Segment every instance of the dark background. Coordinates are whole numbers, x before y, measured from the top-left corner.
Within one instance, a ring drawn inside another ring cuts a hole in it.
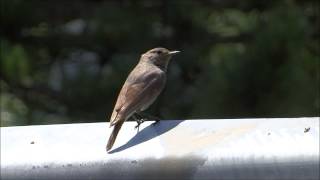
[[[200,0],[196,1],[148,0],[141,1],[121,0],[102,1],[98,0],[1,0],[1,75],[1,126],[108,121],[119,91],[128,74],[138,61],[140,55],[151,48],[162,46],[172,50],[181,50],[180,54],[173,58],[169,66],[167,86],[162,94],[147,112],[165,119],[281,117],[319,116],[320,101],[319,94],[319,5],[316,1],[282,0],[277,1],[263,0],[249,0],[245,1],[231,0]]]

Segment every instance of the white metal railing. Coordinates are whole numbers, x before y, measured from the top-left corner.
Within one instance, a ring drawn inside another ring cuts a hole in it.
[[[154,125],[150,122],[146,122],[141,125],[139,133],[134,127],[136,122],[126,122],[120,131],[113,150],[109,153],[104,150],[110,131],[108,123],[63,124],[55,125],[1,127],[1,179],[148,179],[278,179],[299,179],[303,180],[310,179],[319,179],[319,117],[312,118],[283,118],[261,119],[247,119],[179,120],[162,121]]]

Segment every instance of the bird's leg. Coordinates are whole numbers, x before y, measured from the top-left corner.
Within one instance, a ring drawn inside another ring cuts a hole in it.
[[[156,120],[155,121],[152,125],[155,125],[160,122],[160,119]]]
[[[145,113],[139,112],[137,112],[133,114],[132,117],[137,123],[137,126],[136,124],[135,129],[137,129],[137,127],[139,132],[139,128],[142,123],[146,120],[154,120],[156,121],[152,124],[154,125],[158,123],[161,119],[159,117],[153,116]]]
[[[138,112],[135,114],[137,114],[141,117],[145,117],[143,119],[154,120],[156,121],[152,124],[154,125],[158,123],[161,119],[161,118],[148,114],[142,112]]]
[[[139,132],[140,123],[141,125],[144,121],[144,118],[139,115],[138,113],[135,113],[132,115],[133,119],[137,122],[137,126],[136,124],[135,129],[139,128],[138,129]]]

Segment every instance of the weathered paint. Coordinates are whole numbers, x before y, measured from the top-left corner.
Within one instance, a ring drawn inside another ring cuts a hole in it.
[[[108,127],[108,123],[92,123],[11,127],[1,128],[1,179],[148,179],[152,178],[159,179],[275,179],[319,179],[319,117],[312,118],[283,118],[261,119],[232,119],[169,121],[162,121],[154,125],[150,121],[142,124],[138,133],[134,127],[136,122],[126,122],[120,132],[112,151],[108,153],[105,150],[106,141],[111,131]]]

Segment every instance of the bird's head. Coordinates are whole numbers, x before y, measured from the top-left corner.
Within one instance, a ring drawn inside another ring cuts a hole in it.
[[[142,53],[142,57],[143,61],[150,63],[151,63],[160,67],[162,67],[166,68],[168,64],[168,63],[172,56],[180,52],[181,51],[169,51],[168,49],[160,47],[158,47],[150,50],[143,54]]]

